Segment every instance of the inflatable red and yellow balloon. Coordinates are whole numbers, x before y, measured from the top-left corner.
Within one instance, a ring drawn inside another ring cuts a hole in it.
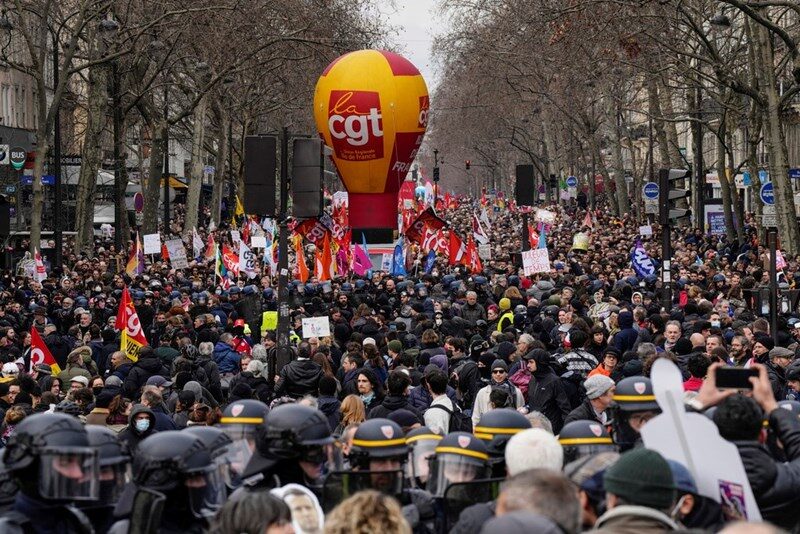
[[[405,58],[392,52],[375,50],[360,50],[343,55],[332,62],[321,75],[316,86],[314,101],[314,111],[317,129],[327,145],[333,149],[332,157],[349,193],[349,222],[354,229],[381,229],[396,228],[398,191],[422,142],[426,130],[429,110],[429,97],[425,81],[415,66]]]

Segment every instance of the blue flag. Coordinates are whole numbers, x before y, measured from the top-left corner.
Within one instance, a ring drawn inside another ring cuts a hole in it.
[[[429,274],[431,273],[435,263],[436,257],[435,251],[431,250],[427,256],[425,266],[425,273]]]
[[[362,244],[363,250],[368,257],[369,254],[365,235],[362,231]],[[366,279],[371,279],[372,277],[372,269],[369,269],[366,274]]]
[[[392,263],[391,274],[393,276],[408,276],[405,268],[405,262],[403,250],[403,241],[402,236],[398,241],[394,249],[393,259]]]
[[[545,249],[547,248],[546,239],[546,230],[544,225],[542,225],[541,231],[539,236],[538,249]]]
[[[637,240],[634,248],[631,253],[631,261],[632,267],[638,276],[642,278],[656,274],[656,268],[652,260],[647,253],[640,240]]]

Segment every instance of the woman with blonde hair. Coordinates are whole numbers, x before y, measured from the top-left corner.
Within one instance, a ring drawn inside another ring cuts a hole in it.
[[[334,434],[340,435],[346,426],[353,424],[358,425],[366,420],[366,411],[364,403],[358,395],[350,394],[344,398],[341,404],[340,411],[342,414],[341,422],[334,432]]]
[[[324,530],[325,534],[409,534],[413,531],[404,517],[397,501],[392,497],[373,490],[368,490],[356,493],[342,502],[331,511],[326,520]]]

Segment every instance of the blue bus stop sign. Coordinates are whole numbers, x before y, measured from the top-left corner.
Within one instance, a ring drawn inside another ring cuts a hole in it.
[[[654,182],[647,182],[643,187],[643,193],[645,198],[649,199],[654,200],[658,199],[660,194],[660,189],[658,184]]]
[[[774,187],[772,182],[769,182],[762,185],[760,191],[760,197],[762,201],[765,205],[774,205],[775,201],[774,192]]]

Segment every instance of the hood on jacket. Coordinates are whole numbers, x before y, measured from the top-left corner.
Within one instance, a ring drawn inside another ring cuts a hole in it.
[[[145,406],[140,404],[135,404],[132,409],[129,418],[129,430],[137,435],[141,435],[149,433],[153,431],[156,423],[155,416],[152,410]],[[136,428],[134,422],[136,415],[143,413],[148,415],[150,420],[150,424],[148,428],[144,433],[140,433]]]
[[[632,328],[634,322],[632,313],[627,311],[619,312],[618,319],[618,323],[621,329],[625,329]]]
[[[160,359],[153,351],[147,354],[140,357],[134,365],[145,370],[146,371],[151,374],[159,374],[162,370],[163,365]]]
[[[320,397],[318,400],[318,409],[322,412],[327,416],[329,416],[337,413],[339,409],[341,404],[336,398],[332,397]]]
[[[67,359],[67,363],[80,364],[87,360],[91,360],[92,353],[92,349],[88,345],[84,345],[74,349],[68,354]]]

